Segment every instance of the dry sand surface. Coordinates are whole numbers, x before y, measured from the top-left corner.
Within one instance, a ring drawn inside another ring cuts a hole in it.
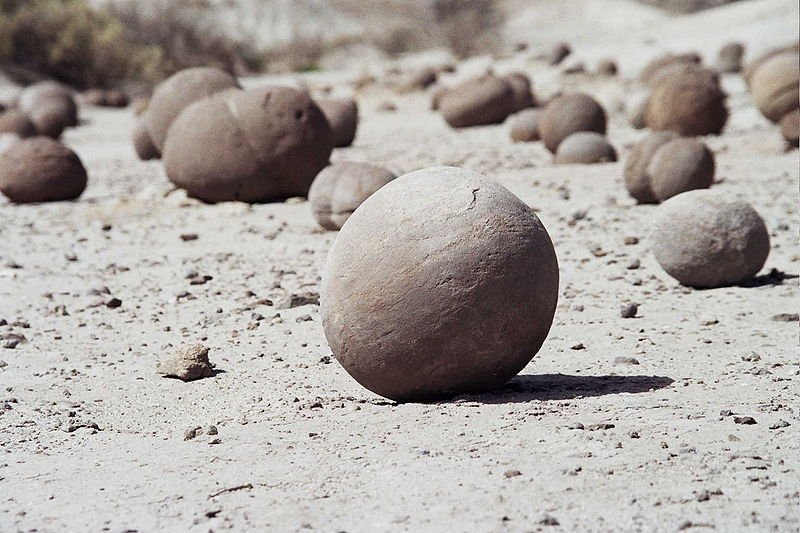
[[[620,163],[554,167],[542,144],[511,144],[506,125],[454,131],[428,109],[428,95],[371,90],[360,96],[362,120],[354,147],[335,150],[333,160],[366,159],[401,173],[436,164],[462,166],[494,177],[534,208],[553,238],[561,269],[560,300],[551,334],[532,364],[500,391],[433,404],[395,404],[360,388],[333,359],[322,332],[317,301],[320,268],[336,234],[318,229],[305,202],[203,205],[170,188],[160,163],[136,161],[128,136],[134,124],[130,111],[83,109],[86,125],[68,132],[64,141],[80,154],[90,173],[89,187],[79,202],[19,207],[0,201],[0,317],[9,323],[0,327],[0,531],[604,531],[797,531],[800,526],[800,448],[798,406],[798,151],[784,152],[779,132],[754,109],[739,75],[723,76],[732,114],[724,135],[704,139],[717,155],[716,188],[745,198],[761,213],[770,231],[773,248],[761,276],[749,286],[697,291],[681,287],[658,266],[649,250],[649,229],[655,206],[636,206],[623,187],[622,168],[631,145],[646,133],[630,129],[618,104],[634,89],[629,81],[585,76],[564,76],[523,54],[497,63],[497,70],[525,69],[540,94],[579,88],[596,96],[610,111],[609,136],[621,155]],[[663,17],[645,43],[638,32],[603,30],[587,59],[606,46],[627,75],[661,50],[698,47],[710,62],[723,42],[743,36],[752,47],[797,38],[796,2],[745,2],[681,19]],[[157,375],[156,362],[195,341],[208,345],[216,376],[187,383]],[[310,83],[334,83],[361,75],[354,71],[310,75]],[[639,303],[636,318],[621,319],[620,306]],[[376,110],[385,99],[398,105],[396,113]],[[759,24],[763,38],[737,29]],[[714,13],[728,24],[704,26]],[[755,424],[736,423],[737,417],[753,417]]]

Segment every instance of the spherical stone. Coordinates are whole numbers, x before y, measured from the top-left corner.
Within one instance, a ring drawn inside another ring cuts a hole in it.
[[[544,110],[540,108],[533,108],[529,109],[525,109],[512,116],[510,135],[512,140],[516,142],[534,142],[540,140],[540,133],[539,129],[541,118],[544,114]]]
[[[331,165],[323,169],[314,180],[309,191],[308,197],[316,221],[324,228],[330,230],[339,230],[353,213],[369,196],[394,179],[397,175],[382,167],[368,163],[356,162],[340,162]]]
[[[352,145],[355,138],[358,124],[358,108],[355,100],[348,98],[318,98],[315,101],[327,119],[333,131],[335,147],[346,147]]]
[[[739,72],[741,69],[744,52],[744,46],[738,42],[731,42],[723,46],[719,51],[716,66],[717,70],[724,73],[732,73]]]
[[[775,56],[781,54],[788,52],[796,53],[800,52],[800,42],[790,45],[771,49],[757,57],[752,61],[746,64],[742,73],[748,87],[751,85],[751,79],[756,70],[765,62]]]
[[[547,56],[547,61],[550,65],[555,66],[561,63],[571,52],[571,48],[568,43],[562,42],[558,42],[553,45],[549,52]]]
[[[617,160],[617,155],[614,148],[603,134],[585,131],[581,131],[572,134],[562,141],[559,145],[555,155],[555,162],[558,164],[589,164],[609,162],[613,162]]]
[[[728,117],[728,112],[725,101],[726,95],[720,87],[715,75],[705,70],[667,78],[655,87],[650,96],[645,114],[645,120],[648,127],[656,131],[671,130],[685,136],[694,136],[720,133],[725,125]]]
[[[141,119],[137,121],[132,134],[132,140],[135,151],[139,159],[145,161],[153,159],[159,159],[161,155],[151,139],[144,120]]]
[[[696,189],[706,189],[712,185],[715,169],[714,155],[703,142],[693,139],[679,138],[667,142],[657,149],[647,167],[651,188],[656,198],[662,202],[667,199],[684,192]]]
[[[750,81],[751,95],[755,104],[764,116],[773,122],[777,122],[791,110],[798,108],[800,95],[799,87],[800,81],[800,54],[788,52],[773,56],[762,63],[753,73]]]
[[[18,101],[19,109],[31,116],[41,111],[41,107],[57,107],[61,115],[62,129],[78,125],[78,109],[71,90],[62,84],[55,82],[39,82],[28,87],[21,92]]]
[[[581,93],[575,93],[561,96],[551,101],[547,106],[541,119],[539,130],[546,147],[552,153],[556,153],[558,146],[567,136],[579,131],[593,131],[602,134],[606,134],[606,114],[601,105],[588,95]]]
[[[36,136],[36,127],[30,119],[27,114],[17,109],[13,108],[0,113],[0,133],[10,133],[15,134],[23,138]]]
[[[675,132],[669,131],[662,132],[654,132],[638,142],[631,151],[625,163],[624,170],[624,176],[626,187],[631,196],[636,199],[638,203],[659,203],[652,189],[649,175],[647,169],[654,154],[663,145],[679,137]]]
[[[46,137],[33,137],[15,143],[0,156],[0,191],[14,203],[23,203],[57,201],[76,199],[81,195],[87,184],[87,176],[86,171],[79,158],[73,151],[56,141]]]
[[[54,98],[40,104],[30,111],[29,116],[36,128],[37,134],[50,137],[54,139],[58,139],[67,127],[71,120],[72,113],[70,104],[64,99]]]
[[[652,238],[652,247],[656,260],[668,274],[684,285],[700,288],[711,288],[735,284],[748,280],[757,274],[764,265],[770,250],[770,240],[764,221],[749,204],[713,190],[696,190],[677,195],[658,207],[655,216],[655,228]]]
[[[800,109],[796,109],[788,113],[780,120],[780,128],[782,136],[790,146],[798,147],[800,135]]]
[[[421,401],[495,389],[523,369],[541,347],[552,323],[558,296],[558,263],[549,235],[533,211],[509,191],[492,180],[474,172],[451,167],[434,167],[406,174],[384,186],[361,205],[342,228],[330,252],[322,275],[321,310],[323,329],[334,356],[361,385],[378,394],[399,401]]]
[[[616,76],[618,72],[617,64],[614,60],[610,59],[603,59],[597,64],[596,71],[598,75],[605,76]]]
[[[511,113],[514,104],[512,87],[508,82],[492,75],[485,75],[480,77],[468,80],[447,91],[439,100],[439,107],[443,117],[451,127],[456,128],[476,126],[500,123]]]
[[[667,68],[671,68],[679,64],[700,66],[703,60],[697,53],[691,52],[690,53],[672,54],[666,54],[656,58],[648,63],[642,71],[640,75],[640,80],[647,84],[652,84],[654,80],[660,78],[659,72],[663,69]]]
[[[512,113],[535,106],[535,99],[531,87],[531,83],[529,77],[523,73],[519,72],[513,72],[503,76],[503,79],[508,82],[512,90]]]
[[[196,67],[183,70],[173,75],[160,84],[155,90],[151,98],[145,113],[147,128],[156,147],[163,153],[168,130],[175,120],[188,105],[226,89],[239,88],[238,82],[234,77],[218,68],[208,67]]]
[[[259,202],[306,195],[315,176],[326,166],[333,147],[333,133],[322,112],[308,94],[286,87],[266,87],[244,91],[227,91],[193,103],[183,111],[171,128],[165,144],[163,158],[168,178],[191,196],[208,202],[231,201]]]

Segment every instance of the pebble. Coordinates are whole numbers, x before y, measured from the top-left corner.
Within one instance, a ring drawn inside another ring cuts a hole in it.
[[[508,470],[504,472],[504,476],[505,478],[509,478],[516,477],[521,475],[521,472],[518,470]]]
[[[620,313],[621,317],[626,319],[635,317],[638,311],[638,304],[632,303],[622,307]]]
[[[179,349],[173,354],[157,365],[157,372],[165,377],[177,378],[186,381],[190,381],[214,375],[213,367],[210,363],[208,357],[209,349],[201,344],[190,345]]]
[[[741,417],[734,417],[734,421],[736,424],[747,425],[752,425],[757,424],[756,420],[752,417],[748,416],[745,416]]]
[[[773,430],[788,427],[792,424],[782,419],[781,419],[776,423],[769,426],[769,429]]]
[[[578,343],[571,346],[572,351],[573,350],[583,350],[586,348],[584,344],[582,343]]]
[[[800,315],[797,313],[782,313],[774,315],[771,319],[774,321],[781,322],[795,322],[800,321]]]
[[[639,365],[640,363],[636,358],[628,356],[619,356],[614,359],[614,364],[635,365]]]

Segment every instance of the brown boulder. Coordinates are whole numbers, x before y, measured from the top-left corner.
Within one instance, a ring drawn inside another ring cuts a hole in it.
[[[665,144],[679,137],[677,133],[670,131],[654,132],[638,142],[631,151],[625,163],[624,170],[624,178],[626,187],[631,196],[636,199],[638,203],[659,203],[652,189],[650,177],[647,170],[653,156],[658,149]]]
[[[559,144],[568,136],[579,131],[593,131],[602,134],[606,134],[606,114],[602,106],[589,95],[582,93],[575,93],[558,97],[551,101],[547,106],[541,119],[539,130],[546,147],[551,153],[556,153]]]
[[[356,101],[350,98],[318,98],[314,100],[322,111],[329,123],[333,132],[335,147],[347,147],[351,145],[355,138],[359,119],[358,114],[358,109]]]
[[[713,154],[704,143],[694,139],[684,138],[678,138],[664,144],[656,150],[647,167],[647,174],[650,178],[650,185],[653,192],[658,201],[662,202],[681,193],[697,189],[706,189],[712,186],[715,170],[715,163]]]
[[[668,78],[656,86],[650,95],[645,113],[645,120],[648,127],[656,131],[671,130],[685,136],[694,136],[720,133],[724,127],[728,117],[728,111],[726,105],[726,95],[719,86],[716,76],[706,71],[698,71]]]
[[[76,154],[71,150],[55,140],[45,137],[35,137],[15,143],[0,156],[0,191],[14,203],[27,203],[71,200],[79,197],[87,186],[87,176],[85,168]]]
[[[456,128],[476,126],[501,123],[512,111],[514,105],[513,90],[508,82],[492,75],[485,75],[480,77],[468,80],[449,90],[441,97],[439,107],[444,118],[451,127]]]
[[[617,155],[614,148],[603,134],[587,131],[580,131],[570,135],[560,143],[555,154],[555,163],[560,164],[593,164],[598,163],[613,162],[617,160]]]
[[[777,54],[763,62],[752,74],[750,82],[751,95],[754,103],[765,117],[771,121],[776,123],[785,115],[800,105],[798,101],[800,94],[799,88],[800,80],[800,54],[789,52]]]

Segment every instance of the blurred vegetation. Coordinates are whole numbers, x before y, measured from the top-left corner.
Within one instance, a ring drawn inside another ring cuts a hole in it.
[[[434,20],[443,32],[446,43],[454,54],[460,58],[497,51],[501,41],[500,29],[505,21],[505,16],[495,0],[434,0],[433,5]]]
[[[216,32],[198,15],[197,6],[177,7],[173,5],[153,8],[145,12],[135,0],[101,9],[92,8],[86,0],[0,0],[0,66],[7,65],[59,80],[79,88],[110,86],[128,80],[149,84],[157,81],[182,68],[200,65],[215,65],[230,71],[260,68],[262,59],[256,53]]]

